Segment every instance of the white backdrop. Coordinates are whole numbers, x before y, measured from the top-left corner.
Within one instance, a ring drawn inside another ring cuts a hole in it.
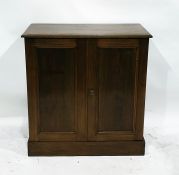
[[[20,37],[21,35],[30,23],[140,23],[153,35],[153,39],[150,40],[149,55],[147,84],[146,113],[145,122],[148,121],[152,126],[165,126],[167,124],[170,129],[177,127],[178,124],[175,119],[179,117],[179,33],[179,0],[92,0],[20,0],[0,0],[0,118],[17,117],[23,117],[27,119],[26,79],[25,70],[25,58],[23,41]],[[164,127],[163,128],[163,133],[167,132]]]
[[[31,23],[114,23],[141,23],[155,37],[150,41],[148,74],[146,110],[162,113],[160,115],[164,118],[167,112],[171,112],[170,118],[179,114],[179,56],[178,52],[179,46],[179,0],[119,0],[67,0],[29,0],[31,1],[23,0],[5,0],[0,0],[0,116],[22,116],[27,115],[26,98],[25,62],[23,40],[20,36],[28,26]]]

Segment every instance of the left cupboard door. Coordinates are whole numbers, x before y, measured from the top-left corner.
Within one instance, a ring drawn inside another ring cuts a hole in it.
[[[32,39],[26,38],[25,41],[26,59],[27,79],[28,101],[29,123],[29,141],[83,141],[87,140],[87,134],[86,101],[86,84],[85,79],[86,75],[85,58],[86,47],[85,40],[81,39]]]

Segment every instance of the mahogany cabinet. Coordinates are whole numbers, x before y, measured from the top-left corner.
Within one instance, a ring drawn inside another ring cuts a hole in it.
[[[144,155],[145,145],[143,134],[144,110],[146,82],[148,47],[149,38],[152,37],[140,24],[58,24],[31,24],[22,36],[25,40],[26,63],[27,75],[28,105],[29,119],[29,130],[28,153],[30,156],[37,155],[119,155]]]

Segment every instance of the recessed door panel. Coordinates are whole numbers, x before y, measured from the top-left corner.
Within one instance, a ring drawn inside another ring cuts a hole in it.
[[[135,56],[135,49],[121,48],[99,48],[97,53],[98,65],[98,103],[99,107],[98,120],[98,129],[100,132],[105,131],[133,131],[134,105],[134,100],[135,78],[135,65],[136,61]]]
[[[76,76],[76,59],[74,53],[75,49],[50,48],[49,48],[38,48],[37,51],[38,64],[39,84],[39,105],[40,127],[40,132],[75,132],[76,128],[75,119],[75,113],[76,107],[75,109],[76,100],[75,95],[76,97],[76,84],[75,80]]]

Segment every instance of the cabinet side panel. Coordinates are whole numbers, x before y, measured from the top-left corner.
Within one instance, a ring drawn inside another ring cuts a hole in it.
[[[25,47],[26,63],[26,67],[27,85],[28,105],[28,110],[29,128],[29,140],[33,141],[37,141],[38,139],[38,77],[36,69],[37,65],[37,63],[35,57],[35,52],[34,50],[30,39],[25,39]]]
[[[137,90],[137,101],[136,108],[137,112],[136,119],[136,131],[138,141],[143,139],[143,133],[144,121],[145,103],[146,84],[147,69],[148,55],[148,49],[149,39],[140,39],[139,46],[139,69],[138,79]]]

